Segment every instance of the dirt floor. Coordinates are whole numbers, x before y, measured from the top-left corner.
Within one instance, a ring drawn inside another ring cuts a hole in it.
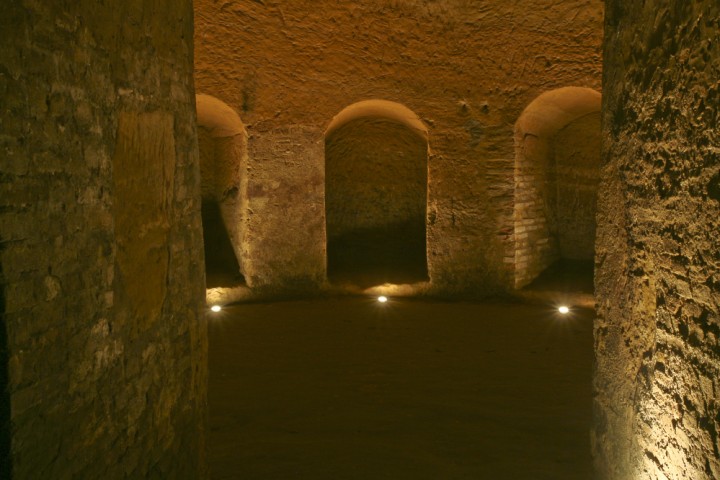
[[[551,305],[445,303],[426,300],[394,300],[381,304],[370,298],[334,299],[230,306],[210,317],[210,457],[213,479],[440,479],[579,480],[591,478],[589,435],[591,418],[592,310],[574,309],[568,317],[557,314]]]

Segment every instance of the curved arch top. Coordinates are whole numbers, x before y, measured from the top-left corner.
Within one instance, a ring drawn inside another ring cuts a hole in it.
[[[358,102],[347,107],[334,117],[326,130],[325,135],[328,136],[342,126],[349,122],[360,118],[375,117],[383,117],[397,122],[406,126],[427,140],[428,130],[426,126],[414,112],[400,103],[378,99],[371,99]]]
[[[588,114],[601,111],[601,94],[594,89],[583,87],[564,87],[543,93],[530,103],[525,109],[517,121],[515,130],[517,135],[521,138],[528,134],[540,137],[551,135],[573,121]]]
[[[212,96],[204,94],[196,94],[197,121],[199,125],[208,129],[211,137],[228,137],[246,133],[245,127],[235,110],[222,101]]]

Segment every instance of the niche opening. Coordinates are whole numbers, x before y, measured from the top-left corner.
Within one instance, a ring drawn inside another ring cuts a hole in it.
[[[572,289],[592,294],[594,253],[596,200],[600,174],[600,93],[587,88],[567,87],[548,92],[540,96],[527,107],[516,124],[515,213],[515,289],[527,286],[567,290]]]
[[[206,288],[229,287],[242,286],[246,284],[242,244],[243,240],[242,221],[244,210],[246,204],[241,176],[241,167],[246,164],[247,150],[247,135],[245,129],[236,113],[228,106],[216,98],[206,95],[196,95],[198,118],[198,143],[199,147],[202,203],[202,217],[206,275]]]
[[[326,198],[327,258],[328,278],[332,284],[351,284],[362,288],[387,283],[401,284],[427,281],[426,224],[428,143],[426,130],[415,114],[398,104],[376,100],[353,104],[336,117],[326,133]]]

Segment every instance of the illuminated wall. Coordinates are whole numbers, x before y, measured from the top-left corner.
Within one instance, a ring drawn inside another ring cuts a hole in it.
[[[720,5],[715,0],[630,2],[607,1],[606,40],[603,93],[603,168],[599,202],[596,268],[596,292],[599,317],[595,327],[596,356],[593,445],[598,478],[624,480],[653,479],[720,479],[720,217],[720,133],[718,126],[720,55]]]
[[[255,276],[248,280],[258,287],[281,291],[321,287],[327,281],[325,213],[325,132],[333,117],[349,105],[368,100],[383,99],[401,104],[414,112],[427,127],[429,143],[426,222],[428,291],[446,296],[495,294],[513,288],[515,255],[514,201],[515,181],[514,125],[527,105],[544,92],[570,85],[598,90],[600,85],[603,2],[598,0],[528,0],[520,3],[495,0],[482,3],[452,0],[415,0],[356,2],[320,1],[264,2],[196,0],[195,5],[195,77],[197,90],[221,99],[240,115],[249,132],[248,222]]]

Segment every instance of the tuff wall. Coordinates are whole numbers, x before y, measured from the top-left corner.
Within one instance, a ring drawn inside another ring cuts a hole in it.
[[[449,0],[430,2],[415,0],[355,2],[318,1],[258,2],[197,0],[196,5],[196,82],[199,90],[223,101],[236,110],[249,130],[248,202],[252,215],[248,229],[249,247],[258,258],[257,282],[271,282],[278,287],[297,285],[299,279],[322,285],[326,280],[325,181],[324,134],[333,117],[355,102],[378,99],[399,103],[419,116],[428,129],[429,147],[426,217],[428,270],[432,291],[441,294],[487,294],[513,288],[514,252],[514,125],[524,108],[542,92],[570,85],[600,89],[603,2],[599,0],[529,0],[525,2]],[[298,175],[286,175],[297,168]]]
[[[720,5],[714,1],[679,2],[675,1],[625,2],[607,1],[603,126],[604,157],[599,202],[596,272],[596,291],[599,315],[595,328],[596,355],[593,446],[598,477],[605,479],[720,479],[720,226],[720,164],[718,118],[720,59]]]
[[[596,215],[597,193],[600,173],[601,129],[599,112],[593,112],[570,123],[557,134],[554,140],[556,204],[556,214],[558,246],[560,258],[593,262],[596,231]]]
[[[193,3],[131,0],[126,2],[31,2],[12,0],[4,2],[0,25],[0,152],[0,263],[2,267],[3,327],[7,336],[7,395],[10,401],[11,443],[9,450],[13,478],[205,478],[206,333],[203,321],[204,286],[201,248],[200,193],[192,71]]]

